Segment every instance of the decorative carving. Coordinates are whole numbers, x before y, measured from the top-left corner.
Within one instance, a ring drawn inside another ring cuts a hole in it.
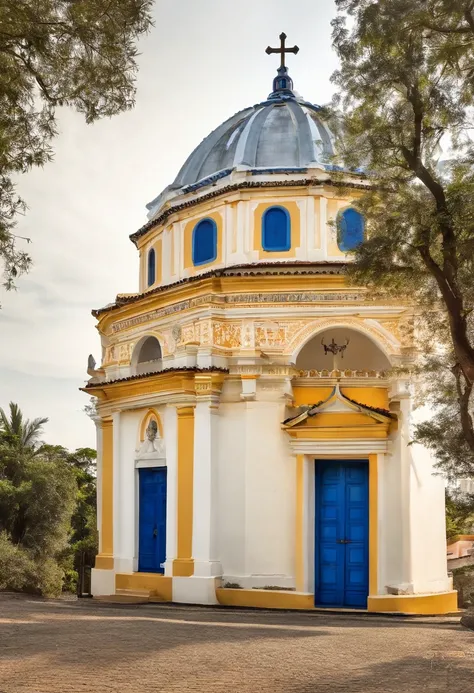
[[[165,448],[163,439],[159,435],[159,430],[156,420],[151,418],[146,429],[146,435],[137,452],[136,460],[156,459],[165,458]]]
[[[238,348],[241,344],[241,325],[237,323],[219,322],[213,322],[213,343],[218,346],[229,348]]]
[[[181,339],[182,331],[181,327],[177,324],[172,327],[171,334],[173,338],[176,343],[179,343]]]
[[[335,378],[366,379],[370,378],[385,379],[388,377],[388,372],[383,370],[379,371],[369,370],[352,370],[348,369],[344,370],[327,370],[325,369],[321,370],[311,369],[309,370],[299,370],[297,376],[300,378]]]
[[[116,333],[123,330],[192,308],[204,305],[240,304],[245,305],[250,304],[289,303],[293,304],[331,302],[365,302],[365,293],[343,292],[334,292],[322,293],[315,291],[313,292],[275,293],[260,293],[234,294],[226,296],[218,296],[209,294],[186,300],[130,318],[118,321],[112,325],[112,331]]]
[[[200,326],[200,343],[204,345],[211,344],[211,323],[210,319],[205,321],[201,321]]]

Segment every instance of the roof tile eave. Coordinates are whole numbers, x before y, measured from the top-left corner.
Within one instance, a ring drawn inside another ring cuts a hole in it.
[[[113,384],[122,383],[148,378],[150,377],[164,374],[185,372],[202,373],[229,373],[229,369],[218,367],[207,367],[203,368],[197,367],[172,367],[159,371],[155,371],[119,378],[112,380],[107,380],[100,382],[88,383],[82,388],[78,389],[82,391],[89,391],[95,389],[100,389]]]
[[[294,260],[290,261],[252,263],[219,268],[191,277],[184,278],[170,284],[160,286],[148,291],[122,298],[101,308],[92,310],[91,314],[96,318],[103,314],[116,310],[122,307],[139,301],[143,299],[186,284],[209,278],[227,276],[257,276],[250,270],[269,269],[274,269],[273,275],[292,274],[300,275],[325,274],[333,275],[342,274],[347,263],[326,261],[319,262]],[[326,268],[333,268],[327,272],[310,271],[311,267],[315,269]],[[291,272],[291,267],[306,267],[308,270],[298,270]]]

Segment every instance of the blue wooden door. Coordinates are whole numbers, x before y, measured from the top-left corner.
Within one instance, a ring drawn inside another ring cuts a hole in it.
[[[315,605],[325,606],[366,608],[368,589],[368,461],[316,461],[315,562]]]
[[[138,570],[142,572],[150,572],[163,573],[166,556],[166,467],[146,468],[139,469],[139,553]]]

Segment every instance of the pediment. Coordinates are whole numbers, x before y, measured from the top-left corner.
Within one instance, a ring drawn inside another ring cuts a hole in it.
[[[314,405],[310,406],[300,407],[298,412],[284,421],[282,425],[286,429],[303,426],[319,425],[315,422],[310,421],[316,417],[323,418],[326,422],[332,419],[334,423],[338,422],[347,421],[348,425],[359,425],[379,423],[383,423],[387,424],[394,419],[394,415],[387,410],[372,407],[355,401],[346,396],[337,383],[327,399]],[[328,415],[334,415],[329,418]]]

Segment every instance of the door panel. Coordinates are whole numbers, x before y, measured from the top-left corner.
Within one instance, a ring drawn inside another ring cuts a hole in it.
[[[335,606],[366,607],[368,590],[368,461],[316,461],[315,556],[315,603],[320,605]]]
[[[166,556],[166,467],[150,468],[139,469],[139,561],[138,570],[142,572],[151,572],[164,573],[163,566]]]

